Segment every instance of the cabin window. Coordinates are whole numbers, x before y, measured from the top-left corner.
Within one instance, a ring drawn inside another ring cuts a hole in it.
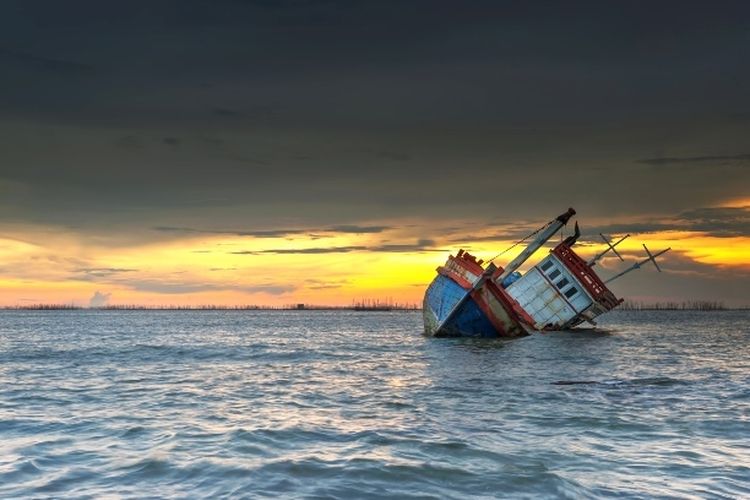
[[[552,265],[552,261],[550,260],[548,260],[548,261],[543,264],[542,263],[541,270],[543,271],[547,271]]]
[[[576,287],[572,287],[563,294],[568,298],[570,298],[575,295],[578,291]]]
[[[561,289],[566,286],[569,282],[567,279],[568,278],[564,278],[562,279],[556,283],[556,286],[559,288],[557,289]]]
[[[561,274],[559,270],[555,269],[552,273],[549,274],[549,278],[552,280],[553,280],[558,276]]]

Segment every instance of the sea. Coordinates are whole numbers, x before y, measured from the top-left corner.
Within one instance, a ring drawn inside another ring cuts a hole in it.
[[[0,311],[0,498],[439,498],[750,498],[750,311],[621,311],[604,316],[596,328],[539,334],[515,340],[436,339],[423,337],[421,312],[293,311]]]

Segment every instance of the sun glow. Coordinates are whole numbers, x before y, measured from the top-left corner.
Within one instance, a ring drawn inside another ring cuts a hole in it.
[[[750,197],[744,197],[740,198],[734,198],[723,202],[718,205],[718,207],[727,208],[750,208]]]
[[[68,233],[40,228],[5,228],[0,244],[0,304],[10,306],[37,303],[60,303],[86,306],[97,291],[108,295],[111,304],[176,305],[264,305],[281,306],[299,303],[326,305],[349,305],[354,301],[368,299],[419,304],[425,288],[448,255],[463,248],[485,261],[514,243],[510,239],[477,233],[475,238],[462,238],[449,230],[423,225],[419,234],[442,235],[432,240],[419,240],[402,229],[371,233],[351,233],[300,234],[280,237],[254,237],[219,234],[181,234],[155,241],[144,236],[131,244],[114,244]],[[641,242],[646,242],[653,252],[671,246],[674,251],[663,258],[666,273],[675,255],[695,263],[720,269],[750,270],[750,238],[740,236],[720,237],[697,231],[659,231],[633,236],[618,247],[630,259],[645,257]],[[603,245],[586,244],[582,241],[575,249],[585,259],[603,250]],[[504,265],[522,249],[521,245],[499,257],[494,263]],[[538,261],[557,241],[556,237],[547,247],[539,250],[529,262]],[[462,227],[454,221],[453,227]]]

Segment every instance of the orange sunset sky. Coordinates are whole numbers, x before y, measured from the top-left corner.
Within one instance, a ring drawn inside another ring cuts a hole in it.
[[[417,305],[436,268],[461,247],[486,260],[572,206],[584,234],[575,249],[586,258],[602,249],[599,232],[615,237],[633,234],[621,247],[627,263],[610,256],[600,263],[604,279],[643,256],[642,242],[654,251],[673,247],[662,259],[663,274],[648,266],[614,283],[614,293],[637,301],[712,300],[731,306],[750,306],[750,72],[746,16],[715,8],[643,12],[629,4],[593,6],[572,17],[564,5],[490,4],[457,9],[318,2],[192,2],[182,10],[144,3],[138,6],[29,1],[7,9],[0,24],[0,306],[49,303],[99,306],[109,304],[174,305],[348,305],[357,300],[386,300]],[[516,254],[512,251],[496,261],[502,266]]]
[[[0,250],[4,265],[0,299],[4,305],[29,305],[35,303],[70,303],[78,305],[133,304],[155,305],[250,304],[279,306],[295,303],[348,305],[359,299],[384,299],[404,303],[420,303],[425,286],[448,254],[462,248],[488,259],[514,242],[469,221],[453,221],[451,229],[415,219],[401,222],[407,229],[380,228],[389,221],[375,221],[380,225],[362,226],[364,233],[343,234],[323,229],[308,233],[263,237],[217,234],[175,234],[162,240],[127,243],[114,242],[51,227],[29,226],[5,227]],[[722,290],[726,283],[735,283],[731,276],[747,277],[750,272],[749,254],[750,238],[744,236],[716,237],[701,231],[677,230],[635,234],[618,247],[627,261],[623,264],[611,255],[602,261],[600,273],[605,278],[645,255],[640,242],[647,242],[653,252],[671,245],[673,252],[660,258],[664,272],[660,275],[649,265],[611,286],[620,295],[638,300],[723,300],[731,305],[746,305],[747,282],[739,278],[735,296],[732,289]],[[604,248],[591,237],[576,248],[581,255],[590,257]],[[435,240],[414,240],[414,233],[435,235]],[[514,256],[518,248],[497,259],[501,265]],[[728,205],[729,209],[748,210],[750,205]],[[474,241],[466,232],[466,225],[473,226]],[[695,283],[693,289],[682,289],[682,283]],[[585,235],[586,219],[579,215]]]

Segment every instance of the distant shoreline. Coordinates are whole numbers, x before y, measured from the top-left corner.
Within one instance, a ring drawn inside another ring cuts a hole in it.
[[[409,307],[401,306],[379,307],[344,306],[280,306],[276,307],[272,306],[150,306],[140,305],[93,307],[89,307],[70,305],[44,304],[40,305],[20,306],[0,306],[0,310],[33,311],[43,311],[47,310],[54,311],[68,310],[99,311],[341,311],[374,312],[421,311],[421,307]]]
[[[220,310],[224,311],[233,310],[289,311],[312,310],[340,310],[363,311],[410,311],[421,310],[420,306],[415,303],[398,302],[391,300],[377,300],[365,299],[352,302],[350,305],[343,306],[339,305],[326,305],[302,303],[297,303],[274,306],[251,304],[237,305],[203,304],[190,306],[165,304],[157,305],[131,304],[110,304],[98,306],[85,306],[72,303],[28,303],[24,305],[19,304],[12,306],[0,306],[0,309],[21,310],[171,310]]]
[[[282,306],[275,307],[269,306],[148,306],[141,305],[133,306],[119,306],[91,307],[64,305],[36,305],[32,306],[0,306],[0,310],[9,311],[276,311],[280,312],[301,311],[342,311],[365,312],[422,312],[422,307],[364,307],[342,306],[308,306],[303,308]],[[625,307],[617,308],[612,311],[632,312],[661,311],[688,311],[711,312],[740,311],[750,310],[750,306],[738,307],[705,308],[697,307],[686,307],[678,306],[672,307],[656,304],[649,306]]]
[[[750,306],[738,307],[733,308],[725,306],[724,302],[716,301],[699,300],[676,302],[677,301],[655,302],[646,303],[629,300],[625,300],[617,309],[626,311],[653,310],[675,311],[680,310],[707,311],[740,310],[750,309]]]

